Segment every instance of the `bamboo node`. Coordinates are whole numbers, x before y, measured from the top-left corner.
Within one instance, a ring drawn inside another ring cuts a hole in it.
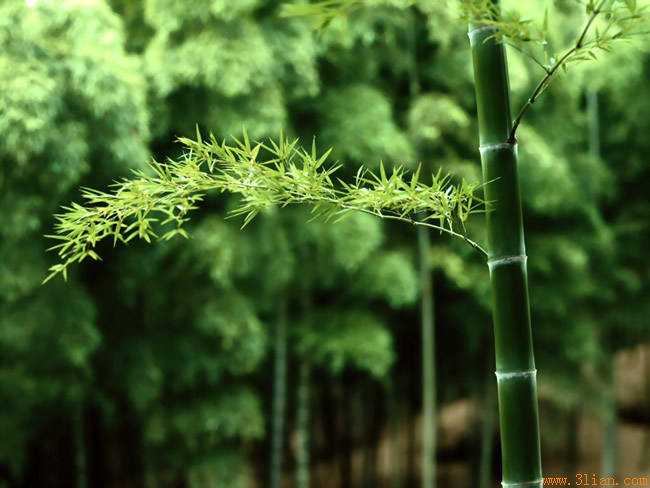
[[[517,146],[517,142],[499,142],[501,143],[483,144],[478,147],[482,156],[486,153],[495,152],[506,150],[516,151]]]
[[[504,372],[496,371],[495,374],[499,382],[503,380],[517,379],[526,378],[535,378],[537,373],[537,369],[533,369],[529,370],[513,371]]]
[[[478,35],[488,31],[495,32],[499,29],[492,25],[484,25],[482,26],[476,27],[468,31],[468,36],[470,41],[470,45],[474,46],[475,39]]]
[[[526,263],[527,259],[527,255],[514,255],[510,256],[504,256],[497,258],[493,259],[489,259],[487,263],[490,271],[497,267],[517,263]]]
[[[501,484],[503,488],[538,488],[536,487],[543,488],[543,479],[539,479],[537,480],[521,482],[507,482],[503,481]]]

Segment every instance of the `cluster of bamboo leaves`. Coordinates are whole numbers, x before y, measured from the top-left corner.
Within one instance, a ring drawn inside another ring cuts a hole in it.
[[[611,52],[613,44],[622,41],[627,41],[645,32],[644,24],[647,20],[647,5],[639,5],[636,0],[598,0],[576,1],[585,8],[586,21],[570,45],[557,50],[549,40],[549,17],[547,9],[541,23],[523,18],[520,14],[511,12],[501,13],[495,10],[494,4],[487,0],[462,0],[462,13],[468,22],[495,28],[494,35],[525,55],[545,72],[514,119],[510,138],[514,143],[517,130],[526,112],[545,91],[559,74],[568,70],[569,66],[583,61],[596,60],[598,55]]]
[[[188,150],[179,160],[149,164],[153,174],[138,170],[135,178],[117,182],[110,193],[87,189],[82,192],[87,205],[73,204],[57,217],[56,233],[50,237],[61,242],[52,247],[60,256],[61,262],[51,267],[47,280],[60,273],[66,278],[69,265],[87,258],[100,259],[95,249],[98,242],[108,237],[126,243],[137,237],[149,242],[153,239],[167,240],[177,235],[188,237],[183,227],[189,211],[195,209],[207,191],[229,192],[241,195],[241,205],[232,213],[244,216],[244,225],[248,223],[263,209],[277,205],[312,204],[316,216],[339,217],[350,211],[357,211],[434,228],[460,238],[482,252],[482,247],[457,230],[455,223],[463,225],[469,216],[483,209],[483,202],[476,195],[479,184],[463,181],[457,186],[440,173],[432,176],[432,183],[426,186],[419,181],[419,169],[409,177],[401,166],[388,175],[382,164],[378,175],[361,167],[351,184],[333,176],[341,166],[325,166],[330,151],[318,155],[314,145],[311,152],[304,151],[297,140],[290,141],[283,136],[276,142],[252,144],[247,136],[231,145],[217,141],[212,135],[205,143],[198,134],[197,140],[180,139]],[[546,72],[515,118],[510,138],[514,143],[518,126],[527,111],[561,71],[565,71],[570,63],[596,58],[599,51],[608,52],[613,42],[630,38],[640,32],[647,8],[632,0],[589,0],[583,3],[588,19],[570,48],[553,54],[547,39],[548,13],[540,27],[516,14],[500,14],[489,0],[460,0],[461,11],[467,21],[494,28],[495,34],[532,58]],[[363,4],[362,0],[326,0],[310,4],[289,4],[284,9],[284,15],[315,17],[323,27],[333,18]],[[536,48],[543,50],[541,61],[534,53]],[[261,154],[270,155],[266,160],[259,160]]]
[[[310,151],[303,150],[298,139],[290,140],[283,135],[265,143],[252,143],[247,135],[231,144],[211,136],[205,142],[197,131],[197,140],[179,138],[187,150],[180,158],[162,163],[151,161],[148,170],[135,170],[135,177],[116,182],[108,192],[85,188],[81,191],[86,205],[74,203],[56,217],[55,234],[47,236],[58,242],[50,249],[58,252],[61,262],[51,267],[46,281],[59,274],[66,278],[68,266],[88,258],[100,260],[95,246],[104,239],[125,243],[137,238],[150,242],[157,239],[168,240],[178,235],[189,237],[183,226],[188,220],[188,214],[198,206],[208,192],[227,192],[241,195],[240,204],[230,213],[243,216],[245,226],[261,211],[270,207],[303,204],[313,205],[314,217],[339,219],[354,211],[433,228],[462,239],[485,254],[481,246],[466,236],[464,225],[470,215],[484,211],[483,201],[477,193],[481,185],[463,180],[455,184],[450,177],[439,172],[432,176],[430,185],[420,181],[420,168],[409,174],[401,165],[388,172],[381,163],[378,174],[361,167],[350,183],[334,176],[342,165],[326,165],[331,149],[319,155],[314,142]]]
[[[26,8],[24,0],[1,2],[3,35],[17,45],[23,25],[57,25],[27,31],[45,38],[31,56],[24,46],[3,50],[5,81],[18,88],[1,93],[19,111],[3,111],[4,213],[8,218],[2,238],[3,269],[0,274],[2,353],[9,366],[1,371],[4,412],[2,456],[15,474],[23,457],[27,474],[34,468],[20,439],[36,439],[45,446],[58,431],[45,434],[31,418],[60,419],[61,392],[81,391],[113,398],[115,390],[137,408],[136,420],[144,431],[147,477],[173,466],[192,477],[217,472],[219,485],[249,487],[247,452],[221,446],[246,446],[264,436],[264,401],[250,392],[243,373],[259,372],[267,381],[267,338],[273,321],[259,295],[282,289],[288,278],[277,279],[278,269],[301,280],[307,262],[331,296],[351,295],[349,281],[376,301],[384,286],[403,294],[402,282],[393,278],[411,262],[407,249],[385,251],[381,225],[368,215],[354,215],[334,227],[321,221],[304,227],[301,212],[278,212],[242,234],[213,212],[192,221],[192,240],[120,254],[109,287],[117,293],[87,293],[80,284],[52,285],[32,294],[43,276],[41,225],[49,226],[50,211],[85,175],[96,181],[147,159],[147,147],[166,148],[169,134],[188,134],[197,122],[221,134],[239,133],[243,121],[256,138],[287,128],[289,107],[318,108],[318,139],[333,145],[344,160],[412,159],[395,138],[404,131],[379,131],[365,120],[394,123],[404,114],[364,111],[363,117],[350,107],[377,108],[359,97],[357,85],[390,108],[446,100],[468,121],[473,110],[467,96],[468,69],[451,78],[445,66],[458,64],[455,52],[462,43],[464,26],[450,22],[438,0],[420,0],[435,9],[418,22],[423,33],[427,24],[438,47],[421,39],[430,55],[424,62],[438,69],[426,76],[426,87],[444,87],[445,95],[430,92],[408,100],[371,69],[359,69],[359,37],[381,39],[371,9],[354,11],[355,21],[332,26],[328,35],[352,39],[335,61],[336,83],[319,78],[314,68],[318,63],[307,25],[281,18],[262,1],[200,1],[190,10],[182,0],[112,1],[113,10],[103,2],[35,2],[46,13],[23,23],[12,11]],[[611,284],[624,282],[641,287],[647,262],[636,223],[648,206],[642,192],[633,192],[646,173],[644,100],[629,105],[629,94],[648,90],[647,79],[639,74],[644,58],[623,54],[611,65],[596,63],[590,77],[615,88],[601,95],[608,108],[606,145],[625,149],[608,152],[608,163],[586,156],[575,147],[585,132],[575,108],[585,86],[574,79],[562,102],[541,107],[540,118],[522,133],[522,190],[527,218],[546,225],[530,230],[531,278],[536,284],[537,337],[546,374],[565,375],[567,387],[553,397],[556,402],[583,401],[575,386],[586,359],[600,353],[607,362],[634,328],[643,329],[646,308],[626,306],[631,299]],[[468,346],[460,357],[465,363],[482,354],[485,318],[474,310],[479,301],[486,310],[491,300],[483,266],[474,266],[442,241],[431,256],[446,281],[472,293],[473,297],[444,304],[463,318],[450,323],[441,341],[461,337]],[[362,373],[383,363],[374,356],[366,365],[354,363],[380,347],[390,322],[363,333],[364,343],[341,329],[348,312],[342,300],[330,308],[338,317],[315,318],[294,352],[296,361],[321,360],[320,368],[338,364],[334,349]],[[471,123],[453,129],[447,106],[425,104],[436,117],[419,118],[413,127],[436,132],[435,147],[454,142],[462,154],[471,154],[475,136]],[[628,234],[609,243],[628,263],[622,267],[602,257],[604,241],[595,237],[588,219],[566,222],[571,214],[598,211],[597,203],[613,188],[620,188],[608,203],[609,221],[600,225],[602,233],[626,224]],[[409,52],[393,38],[388,46],[376,41],[363,56],[362,66],[386,64],[395,75]],[[328,266],[319,266],[318,254],[291,266],[289,243],[309,232],[319,251],[328,257]],[[197,441],[197,426],[213,427],[226,414],[227,434],[218,438],[218,447]],[[123,19],[130,42],[139,40],[138,59],[146,66],[148,84],[124,53]],[[556,40],[569,34],[558,17],[568,15],[577,29],[582,11],[561,9],[549,19]],[[113,306],[112,295],[119,296],[119,320],[130,327],[113,327],[95,312]],[[84,379],[96,364],[115,364],[107,381],[89,384]],[[254,269],[255,291],[242,293],[241,270]],[[218,371],[208,394],[195,371]],[[187,85],[199,85],[202,104],[191,107]],[[358,291],[354,309],[370,310],[374,303]],[[146,289],[142,315],[127,307]],[[148,23],[127,16],[146,3]],[[342,279],[329,262],[338,258],[350,272]],[[384,358],[402,353],[391,343],[383,349]],[[389,11],[397,27],[409,12]],[[539,2],[522,2],[520,9],[538,12]],[[115,18],[116,4],[128,5],[123,18]],[[292,97],[316,93],[319,85],[322,97],[296,100]],[[340,136],[348,133],[355,152],[348,151]],[[145,128],[148,116],[155,122],[151,141]],[[343,344],[335,338],[333,327],[350,339]],[[330,101],[338,99],[337,117],[321,117],[334,111]],[[95,115],[91,120],[79,119],[78,108]],[[606,338],[602,352],[591,331]],[[66,76],[61,63],[74,69],[75,76]],[[605,301],[606,315],[591,303]],[[109,63],[104,41],[112,38]],[[51,374],[43,375],[42,364],[52,364]],[[59,32],[69,33],[61,51]],[[52,72],[62,75],[52,87]],[[357,86],[346,85],[342,80],[355,79]],[[169,392],[182,392],[169,403]],[[403,236],[391,234],[392,246]],[[288,325],[302,337],[302,327]],[[387,274],[382,262],[394,263]],[[18,175],[28,161],[29,173]],[[448,134],[460,135],[462,146]],[[516,64],[513,75],[524,77]],[[314,397],[322,386],[314,383]]]
[[[494,28],[494,36],[521,52],[543,70],[544,74],[514,119],[510,140],[514,143],[517,129],[524,115],[528,110],[549,86],[557,75],[566,71],[570,65],[583,61],[596,60],[599,54],[611,52],[613,43],[628,40],[646,32],[644,24],[647,19],[647,5],[641,5],[635,0],[575,0],[571,2],[584,9],[587,21],[569,46],[556,49],[550,41],[548,8],[540,22],[525,17],[519,12],[500,9],[492,0],[458,0],[462,20],[471,24]],[[301,3],[285,5],[283,12],[287,16],[301,16],[311,18],[317,28],[326,27],[334,18],[347,15],[356,8],[370,5],[373,0],[326,0],[305,4]],[[420,3],[406,1],[405,6]]]
[[[526,18],[516,11],[500,11],[491,0],[460,0],[461,10],[464,21],[474,24],[494,28],[496,38],[504,40],[514,48],[521,51],[534,61],[546,74],[541,92],[534,94],[538,96],[547,87],[555,74],[565,70],[573,63],[597,58],[598,54],[611,51],[613,43],[631,38],[643,33],[643,22],[646,18],[647,5],[639,5],[636,0],[576,0],[572,2],[583,7],[586,15],[586,22],[571,45],[557,50],[551,44],[549,37],[549,14],[547,8],[541,22]]]

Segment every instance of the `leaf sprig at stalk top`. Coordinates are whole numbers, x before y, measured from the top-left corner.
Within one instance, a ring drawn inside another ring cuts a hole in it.
[[[188,149],[180,158],[162,163],[151,161],[149,171],[134,171],[134,177],[115,182],[107,192],[83,188],[84,205],[74,203],[56,216],[55,234],[47,236],[57,242],[49,249],[57,252],[61,262],[51,267],[45,282],[59,274],[66,278],[68,267],[89,258],[99,260],[96,248],[99,242],[108,239],[126,244],[136,238],[151,242],[155,240],[168,240],[176,236],[189,237],[184,227],[191,211],[196,209],[208,192],[239,194],[241,202],[231,214],[243,216],[243,227],[261,211],[269,207],[302,204],[312,205],[315,217],[339,219],[349,212],[357,211],[383,218],[431,228],[461,239],[486,255],[482,247],[465,235],[465,223],[470,215],[484,211],[484,202],[477,194],[481,184],[464,181],[454,185],[450,177],[439,172],[433,175],[431,185],[420,182],[420,168],[408,175],[402,166],[387,172],[382,162],[378,175],[362,167],[350,183],[334,177],[341,165],[326,165],[331,149],[319,155],[314,142],[310,151],[303,150],[298,139],[290,140],[285,137],[263,143],[251,143],[247,135],[231,144],[220,142],[212,135],[205,142],[197,131],[197,140],[182,138],[178,140]]]
[[[596,60],[599,53],[609,52],[613,43],[631,38],[643,33],[640,27],[647,18],[647,5],[639,6],[636,0],[597,0],[577,1],[585,7],[587,20],[570,47],[557,53],[551,52],[548,37],[548,12],[546,10],[541,27],[530,20],[524,19],[517,13],[500,13],[498,7],[490,0],[461,0],[463,16],[469,23],[495,28],[494,37],[505,42],[531,59],[545,72],[514,119],[509,141],[514,143],[516,139],[516,132],[525,114],[561,72],[566,72],[570,64],[590,60]]]
[[[586,4],[586,11],[589,16],[573,45],[558,56],[551,57],[549,62],[541,65],[546,72],[518,113],[514,120],[509,139],[511,143],[516,141],[516,132],[525,114],[548,87],[560,71],[567,71],[569,64],[589,60],[596,60],[599,53],[610,51],[613,43],[619,41],[626,40],[643,33],[638,28],[643,20],[646,19],[647,5],[640,8],[635,0],[589,0]],[[599,28],[596,24],[599,17],[605,21]],[[545,56],[548,60],[548,55],[545,50]],[[547,21],[545,16],[545,25]]]

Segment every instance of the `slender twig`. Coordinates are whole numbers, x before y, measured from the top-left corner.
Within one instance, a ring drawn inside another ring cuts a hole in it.
[[[384,219],[398,221],[412,225],[430,228],[447,234],[453,237],[459,238],[486,256],[488,255],[487,251],[479,244],[465,235],[454,231],[446,227],[430,223],[425,221],[397,215],[385,213],[378,210],[373,210],[363,207],[340,203],[342,201],[334,197],[317,196],[304,197],[298,194],[293,202],[288,202],[288,204],[318,204],[325,203],[333,205],[340,208],[341,210],[352,211],[363,213]],[[240,186],[253,190],[269,190],[270,188],[265,186],[241,182],[238,182]]]
[[[515,118],[509,136],[508,142],[512,143],[516,142],[516,132],[524,116],[530,108],[544,91],[547,87],[555,74],[557,73],[558,69],[562,67],[569,57],[576,53],[580,49],[584,47],[584,42],[590,28],[596,18],[602,11],[602,9],[607,0],[601,0],[592,12],[589,18],[573,46],[562,56],[554,63],[552,67],[546,70],[546,74],[538,83],[526,102],[524,104]]]
[[[526,56],[530,59],[546,73],[548,74],[549,70],[549,68],[541,62],[531,53],[526,51],[515,44],[510,42],[506,42],[507,45],[512,48],[516,50]]]
[[[419,220],[403,217],[396,215],[384,214],[384,213],[363,208],[343,205],[342,208],[352,211],[357,211],[389,220],[394,220],[410,224],[416,226],[420,226],[434,229],[446,233],[451,236],[462,239],[464,241],[472,247],[486,256],[488,255],[487,251],[480,245],[466,236],[444,227]]]

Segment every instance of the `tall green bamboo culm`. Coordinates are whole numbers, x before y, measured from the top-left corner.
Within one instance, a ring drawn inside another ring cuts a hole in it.
[[[430,237],[429,230],[423,227],[417,227],[417,233],[420,287],[421,293],[420,308],[422,352],[421,368],[422,374],[422,413],[423,417],[422,434],[422,456],[421,460],[422,488],[436,488],[436,425],[435,336],[433,284],[429,259],[430,247]],[[409,49],[411,56],[409,67],[409,96],[414,101],[420,93],[421,89],[417,56],[417,8],[411,7],[411,27],[409,31]]]
[[[603,475],[616,475],[617,443],[617,429],[616,394],[614,372],[614,358],[606,353],[602,360],[602,376],[606,382],[603,393],[603,445],[601,461],[601,471]],[[589,126],[589,148],[591,155],[595,158],[601,158],[600,139],[599,99],[597,90],[593,88],[587,92],[587,107]],[[601,338],[603,344],[607,339]],[[607,350],[605,343],[603,349]]]
[[[73,420],[74,424],[75,448],[75,459],[77,488],[87,488],[88,485],[87,472],[86,445],[85,440],[84,417],[84,404],[82,401],[80,405],[75,411]]]
[[[308,360],[304,359],[300,364],[299,371],[296,407],[296,426],[297,438],[296,461],[296,488],[308,488],[310,484],[310,437],[309,433],[310,421],[310,374],[311,368]]]
[[[310,488],[310,447],[311,437],[310,433],[311,419],[311,376],[312,366],[311,361],[307,354],[303,354],[299,361],[297,386],[295,407],[296,427],[295,481],[295,488]],[[301,276],[300,305],[303,323],[303,327],[311,327],[313,319],[311,290],[313,281],[313,276],[309,271],[304,271]],[[308,263],[313,261],[313,257],[306,246],[301,248],[300,257],[301,262]]]
[[[422,228],[417,228],[421,295],[422,363],[423,426],[422,488],[435,488],[436,464],[436,450],[435,446],[436,436],[435,409],[436,394],[435,373],[435,343],[433,286],[430,266],[428,257],[430,245],[429,230]]]
[[[616,399],[615,397],[616,391],[614,379],[614,363],[613,358],[605,358],[602,367],[602,372],[605,382],[602,410],[603,408],[603,446],[601,456],[601,474],[609,476],[615,476],[617,472],[617,424]]]
[[[389,488],[402,488],[404,484],[404,464],[405,444],[403,435],[404,417],[404,404],[400,403],[399,386],[397,376],[393,370],[387,385],[386,392],[386,410],[388,414],[390,445],[390,454],[389,459],[390,465],[389,469],[390,475]]]
[[[650,411],[650,348],[646,347],[643,352],[645,375],[645,393],[646,411]],[[638,469],[641,470],[650,465],[650,430],[647,430],[646,432],[641,450],[641,456],[639,456]]]
[[[469,26],[469,36],[472,50],[479,129],[480,149],[486,200],[490,203],[486,213],[488,241],[488,261],[492,291],[496,369],[501,441],[503,486],[507,488],[524,487],[530,488],[543,486],[541,465],[536,376],[531,332],[523,222],[517,168],[517,143],[511,135],[512,124],[505,45],[494,37],[495,27],[478,24]]]
[[[284,450],[284,438],[286,411],[287,365],[287,306],[285,298],[280,300],[274,342],[274,374],[272,400],[272,422],[270,464],[270,488],[280,488],[282,479],[282,462]]]

